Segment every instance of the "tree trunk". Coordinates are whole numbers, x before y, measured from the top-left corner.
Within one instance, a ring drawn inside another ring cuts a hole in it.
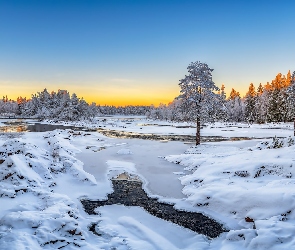
[[[200,145],[200,118],[197,118],[196,123],[196,146],[199,145]]]
[[[294,137],[295,135],[295,116],[294,118]]]

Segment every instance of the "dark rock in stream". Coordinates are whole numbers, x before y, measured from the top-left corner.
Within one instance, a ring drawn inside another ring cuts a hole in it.
[[[139,206],[143,208],[152,215],[165,220],[170,221],[179,225],[187,228],[198,233],[205,235],[211,238],[217,237],[222,233],[227,231],[221,224],[210,218],[200,213],[178,210],[175,209],[172,205],[160,202],[159,203],[157,199],[148,197],[144,190],[142,188],[142,184],[140,181],[118,180],[112,180],[114,192],[108,195],[108,199],[103,201],[96,201],[84,199],[81,202],[85,210],[88,214],[96,214],[95,209],[98,207],[107,205],[120,204],[127,206]]]

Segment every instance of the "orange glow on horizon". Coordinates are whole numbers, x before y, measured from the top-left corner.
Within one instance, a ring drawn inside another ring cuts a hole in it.
[[[2,92],[0,97],[7,95],[8,99],[17,101],[18,97],[26,98],[27,100],[31,99],[32,95],[42,91],[46,88],[50,94],[52,91],[57,92],[59,88],[66,90],[71,94],[76,93],[78,97],[83,99],[90,104],[94,102],[98,105],[104,106],[105,105],[116,106],[139,105],[149,106],[150,105],[159,106],[159,104],[167,104],[174,100],[179,94],[178,86],[171,88],[167,89],[162,86],[148,88],[144,87],[136,89],[120,89],[112,88],[108,87],[99,89],[93,88],[94,89],[84,88],[80,87],[76,88],[69,86],[60,87],[56,88],[47,87],[43,87],[37,89],[33,86],[24,88],[18,87],[18,88],[11,86],[6,86],[1,88]]]
[[[104,104],[117,106],[136,105],[149,105],[153,104],[153,105],[157,106],[161,103],[167,104],[171,101],[177,96],[179,95],[179,90],[177,85],[175,88],[166,88],[162,86],[150,87],[143,86],[139,88],[119,89],[116,88],[112,89],[106,90],[100,94],[96,95],[85,93],[85,98],[92,100],[97,100],[96,103],[99,104],[104,105]]]
[[[53,91],[57,92],[59,88],[67,90],[71,94],[76,93],[79,98],[83,98],[86,102],[90,104],[94,101],[98,105],[104,106],[105,105],[119,107],[117,106],[139,105],[148,106],[153,105],[157,107],[161,104],[169,104],[180,94],[178,86],[174,88],[170,88],[169,92],[167,89],[160,91],[159,90],[153,91],[140,90],[134,91],[137,93],[131,93],[129,94],[116,91],[112,91],[112,93],[102,94],[95,94],[101,91],[86,91],[80,88],[79,89],[71,88],[60,87],[55,89],[51,88],[46,88],[50,94]],[[18,97],[26,98],[26,100],[31,99],[32,94],[43,91],[45,87],[39,89],[35,91],[24,89],[22,92],[19,87],[17,92],[15,89],[7,87],[8,88],[2,88],[2,91],[0,94],[0,98],[7,95],[8,100],[12,100],[17,101]],[[225,91],[228,98],[231,89],[225,85]],[[247,91],[247,87],[244,87],[241,96],[242,98]],[[8,91],[3,91],[4,89]]]
[[[44,83],[40,84],[23,82],[0,82],[2,93],[0,93],[0,98],[7,95],[8,99],[17,101],[18,97],[26,98],[27,100],[31,99],[32,94],[43,91],[46,87],[49,93],[53,91],[57,92],[59,88],[66,90],[71,94],[76,93],[78,97],[83,99],[90,104],[94,102],[98,105],[120,106],[139,105],[149,106],[150,105],[159,106],[159,104],[168,104],[174,100],[181,92],[177,83],[173,84],[166,82],[162,83],[158,82],[157,83],[129,84],[122,83],[118,84],[104,83],[97,83],[73,85],[68,83],[63,84],[51,83],[52,84]],[[229,97],[232,89],[233,88],[240,93],[240,97],[243,98],[249,89],[249,84],[237,85],[222,83],[215,83],[219,88],[224,84],[227,98]],[[256,82],[254,85],[255,89],[260,85]],[[262,83],[263,87],[266,83]]]

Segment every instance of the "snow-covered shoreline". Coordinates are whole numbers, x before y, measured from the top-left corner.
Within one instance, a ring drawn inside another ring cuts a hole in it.
[[[197,147],[191,147],[180,142],[168,142],[164,143],[137,139],[112,139],[95,132],[87,132],[68,130],[56,130],[51,132],[33,133],[21,133],[18,138],[9,138],[2,134],[0,138],[1,185],[0,232],[0,249],[56,249],[63,246],[67,249],[109,249],[113,247],[120,249],[165,249],[166,245],[174,249],[291,249],[295,246],[293,238],[295,230],[294,167],[294,154],[295,146],[287,139],[278,141],[255,139],[248,141],[234,141],[205,143]],[[202,212],[225,224],[230,231],[213,240],[152,216],[139,208],[116,205],[98,208],[100,216],[86,214],[79,200],[84,197],[103,200],[113,191],[110,178],[124,172],[140,176],[145,182],[145,191],[152,197],[157,197],[162,201],[174,204],[177,209]],[[248,125],[244,124],[216,124],[203,127],[202,134],[239,136],[245,134],[254,137],[259,134],[263,137],[287,137],[293,134],[291,124]],[[170,123],[151,121],[151,126],[138,126],[143,120],[108,118],[111,119],[87,127],[104,126],[115,129],[145,133],[151,130],[160,134],[170,133],[181,125],[173,123],[168,126],[162,126]],[[183,189],[183,197],[173,198],[156,195],[152,185],[157,189],[162,182],[163,187],[171,183],[171,192]],[[88,230],[91,223],[98,223],[99,231],[103,234],[99,237]],[[160,159],[162,166],[139,165],[141,161],[157,163]],[[193,133],[192,128],[177,128],[182,133]],[[167,228],[169,235],[159,229]],[[174,238],[180,234],[178,244]],[[88,124],[78,123],[84,127]]]

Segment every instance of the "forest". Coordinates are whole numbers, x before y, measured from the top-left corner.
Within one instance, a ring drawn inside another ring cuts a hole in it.
[[[78,120],[88,120],[99,115],[145,115],[151,119],[155,119],[171,121],[194,121],[196,110],[191,104],[184,102],[181,96],[176,97],[169,105],[161,104],[157,107],[153,105],[147,106],[118,106],[98,105],[95,103],[87,103],[83,98],[79,98],[76,93],[70,94],[67,90],[49,91],[45,89],[32,95],[30,99],[19,97],[14,101],[5,96],[0,101],[0,113],[1,117],[37,118],[41,120],[46,119],[71,121]],[[285,75],[280,73],[271,81],[264,84],[260,83],[256,88],[251,82],[247,93],[243,96],[233,88],[227,96],[224,84],[214,93],[215,99],[209,112],[201,117],[201,122],[210,122],[214,121],[231,122],[263,123],[274,122],[286,122],[293,121],[295,116],[295,89],[294,85],[295,79],[295,70],[292,75],[290,71]],[[203,107],[207,110],[207,107]]]

